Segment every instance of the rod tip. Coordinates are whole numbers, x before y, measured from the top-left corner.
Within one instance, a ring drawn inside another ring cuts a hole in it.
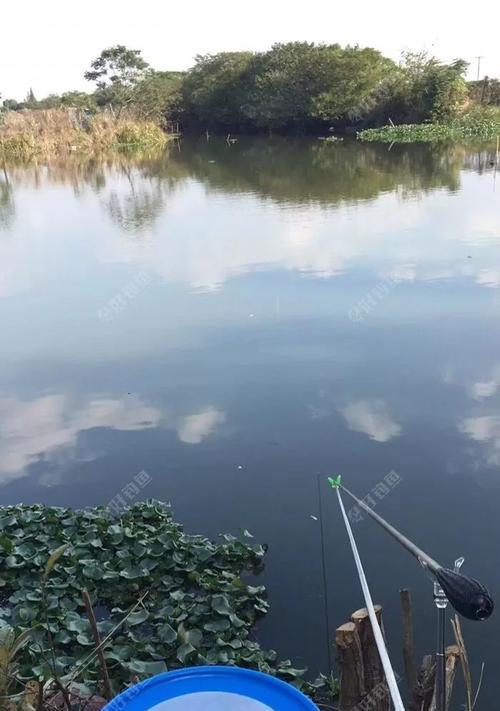
[[[328,481],[330,485],[333,489],[338,489],[341,485],[342,475],[338,475],[334,478],[332,477],[328,477]]]

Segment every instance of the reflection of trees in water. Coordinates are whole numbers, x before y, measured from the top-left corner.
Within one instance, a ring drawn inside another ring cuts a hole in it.
[[[103,153],[87,155],[75,153],[51,161],[47,163],[40,163],[35,160],[28,162],[9,163],[6,168],[9,174],[11,184],[15,187],[40,188],[50,185],[69,185],[73,187],[77,195],[82,194],[86,188],[90,188],[97,193],[106,186],[109,177],[114,174],[122,174],[134,167],[140,170],[145,167],[152,161],[161,161],[164,156],[164,151],[135,151]]]
[[[233,192],[253,192],[280,202],[302,203],[315,202],[334,205],[340,203],[374,198],[382,192],[399,191],[415,194],[442,187],[455,191],[459,186],[459,173],[463,166],[465,149],[452,148],[427,145],[393,146],[357,143],[353,140],[331,145],[320,141],[280,139],[240,139],[236,144],[229,146],[223,141],[184,143],[181,152],[172,154],[171,162],[184,166],[189,175],[204,181],[211,189]]]
[[[152,226],[163,209],[169,189],[161,180],[145,180],[144,177],[127,172],[130,188],[126,193],[120,190],[113,190],[105,200],[105,206],[113,222],[126,232],[138,232]]]
[[[0,171],[0,228],[6,229],[10,226],[15,216],[15,205],[13,195],[13,191],[6,167],[4,165]]]
[[[147,228],[151,228],[165,207],[168,197],[176,188],[181,180],[186,178],[185,170],[179,170],[177,165],[170,160],[173,150],[167,154],[163,153],[155,159],[151,157],[149,161],[143,161],[139,164],[129,163],[121,163],[119,171],[127,180],[128,188],[124,191],[121,187],[112,190],[104,202],[106,208],[111,218],[119,227],[128,232],[139,232]]]
[[[184,140],[180,146],[173,146],[166,152],[139,152],[86,157],[74,155],[47,165],[8,166],[9,181],[0,182],[0,220],[11,219],[13,213],[12,188],[19,185],[38,188],[54,184],[71,185],[77,198],[89,189],[100,196],[102,205],[114,222],[125,232],[138,232],[152,226],[165,207],[168,196],[176,187],[191,178],[204,183],[208,189],[230,193],[250,193],[282,203],[297,204],[318,203],[326,206],[372,199],[383,193],[396,192],[401,196],[416,196],[438,188],[457,190],[460,184],[460,171],[465,168],[479,173],[489,168],[494,155],[490,147],[472,147],[423,144],[413,145],[360,144],[353,140],[331,145],[314,139],[256,138],[242,137],[234,144],[228,145],[223,139],[201,140]],[[124,175],[127,187],[113,179]]]
[[[177,181],[172,179],[157,178],[151,175],[149,168],[151,162],[157,164],[169,159],[162,153],[148,151],[123,154],[84,156],[73,155],[46,165],[34,163],[9,166],[10,184],[20,187],[39,189],[53,185],[71,185],[77,198],[84,195],[89,189],[97,195],[102,196],[102,204],[115,223],[121,228],[127,231],[138,231],[153,223],[161,211],[166,199],[166,195]],[[116,184],[111,178],[126,176],[128,188]]]
[[[496,150],[490,146],[479,146],[476,150],[468,152],[464,161],[464,168],[474,171],[481,175],[486,172],[495,172],[499,170],[499,166],[495,165],[497,161]]]

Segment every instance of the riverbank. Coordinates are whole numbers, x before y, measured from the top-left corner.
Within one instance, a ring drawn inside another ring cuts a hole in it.
[[[6,159],[28,160],[34,158],[48,158],[75,153],[96,153],[108,150],[124,149],[130,147],[164,147],[173,137],[153,122],[137,120],[129,116],[115,116],[108,112],[102,112],[92,115],[82,110],[74,109],[51,109],[49,110],[25,110],[18,112],[10,111],[3,114],[0,126],[0,157]]]

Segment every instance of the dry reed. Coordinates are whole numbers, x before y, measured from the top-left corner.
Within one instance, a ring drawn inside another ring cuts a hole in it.
[[[3,115],[0,127],[0,156],[23,159],[38,157],[48,158],[73,152],[97,152],[110,149],[118,149],[130,146],[162,146],[168,142],[169,136],[153,122],[138,121],[129,116],[116,117],[106,111],[91,116],[80,109],[64,109],[9,111]]]

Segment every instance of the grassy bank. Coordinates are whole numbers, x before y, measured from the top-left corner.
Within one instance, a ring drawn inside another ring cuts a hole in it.
[[[49,709],[51,698],[62,690],[76,689],[87,695],[94,692],[110,697],[135,681],[169,669],[198,664],[235,664],[276,674],[311,692],[314,688],[301,680],[302,671],[293,669],[289,661],[279,662],[274,651],[264,651],[250,635],[255,621],[269,610],[264,587],[249,584],[244,577],[261,568],[265,547],[253,543],[247,531],[242,541],[225,534],[218,543],[199,536],[186,535],[173,519],[168,506],[158,502],[139,503],[115,516],[103,507],[79,511],[41,506],[14,506],[0,509],[0,698],[8,697],[19,704],[24,688],[43,684],[48,704],[38,708]],[[102,640],[104,657],[97,658],[95,636],[85,603],[85,589],[88,593],[97,621],[97,630]],[[108,690],[103,682],[109,676]]]
[[[94,115],[75,109],[52,109],[44,111],[25,110],[20,112],[9,111],[0,116],[0,156],[4,158],[19,159],[23,160],[37,157],[50,158],[75,152],[98,152],[135,146],[143,147],[164,146],[172,138],[153,122],[135,120],[131,117],[116,117],[109,113],[99,113]]]
[[[447,123],[433,123],[388,125],[378,128],[371,128],[358,132],[358,139],[362,141],[374,141],[390,143],[465,141],[479,139],[492,139],[500,135],[500,109],[481,109],[468,112]]]

